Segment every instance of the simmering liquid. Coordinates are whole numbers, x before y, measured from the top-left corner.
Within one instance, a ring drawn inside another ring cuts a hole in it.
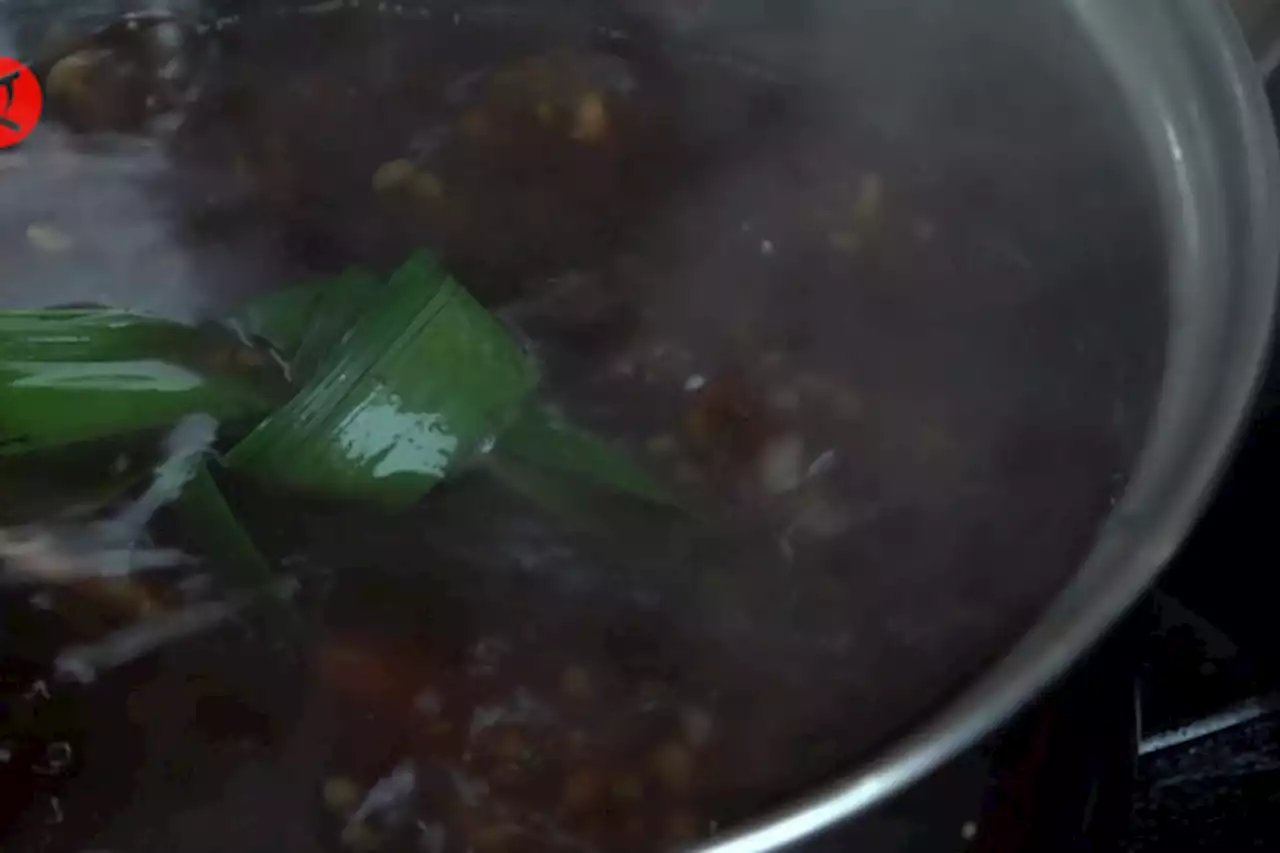
[[[1039,109],[1064,118],[1052,153],[1036,158],[1046,123],[1021,113],[985,136],[898,133],[832,91],[740,56],[595,26],[344,10],[202,25],[159,16],[114,21],[85,41],[51,30],[31,37],[50,112],[23,147],[0,153],[0,300],[5,308],[95,303],[193,321],[215,319],[253,294],[359,264],[383,276],[424,245],[528,346],[542,368],[541,395],[624,448],[696,506],[719,544],[709,549],[649,520],[593,530],[566,523],[471,471],[401,513],[327,502],[227,477],[227,497],[278,570],[284,610],[224,588],[211,561],[170,522],[170,495],[147,493],[148,473],[175,455],[226,449],[222,424],[185,423],[176,432],[0,466],[0,562],[0,820],[17,851],[646,851],[701,840],[856,762],[956,689],[1024,628],[1082,558],[1129,473],[1160,367],[1160,322],[1138,333],[1123,318],[1163,316],[1158,296],[1122,282],[1157,277],[1143,241],[1119,237],[1115,222],[1143,220],[1117,164],[1092,143],[1084,106],[1047,89]],[[136,469],[139,484],[92,518],[79,517],[58,473]],[[1056,235],[1058,214],[1092,233],[1108,251],[1080,262]]]

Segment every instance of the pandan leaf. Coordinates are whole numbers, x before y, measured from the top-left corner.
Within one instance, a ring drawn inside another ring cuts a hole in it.
[[[319,371],[291,402],[269,418],[226,456],[228,467],[272,483],[330,497],[372,500],[397,506],[413,502],[466,463],[510,421],[536,385],[535,366],[496,319],[425,254],[417,254],[399,269]]]
[[[300,285],[253,299],[229,320],[229,324],[246,335],[267,341],[289,365],[291,380],[300,384],[311,379],[319,365],[330,355],[350,328],[379,296],[383,285],[367,271],[352,269],[339,277]]]
[[[562,471],[529,462],[514,455],[492,454],[484,460],[482,470],[500,484],[568,527],[578,531],[601,534],[616,545],[620,535],[631,543],[648,541],[652,544],[665,541],[671,535],[671,524],[687,520],[685,514],[666,511],[674,506],[666,501],[650,501],[640,504],[625,499],[634,496],[597,485],[587,478],[568,476]]]
[[[226,320],[226,324],[245,337],[265,340],[287,361],[292,361],[315,317],[317,307],[321,301],[324,282],[297,286],[258,297],[242,306],[238,312]]]
[[[632,460],[629,454],[588,431],[571,423],[552,407],[545,405],[531,405],[524,408],[516,419],[500,435],[493,454],[499,458],[513,458],[541,469],[548,475],[568,476],[584,484],[658,504],[678,506],[680,502],[671,491]]]
[[[167,427],[185,415],[202,412],[224,421],[257,420],[285,400],[283,379],[266,357],[240,346],[227,334],[111,310],[0,311],[0,457]]]
[[[220,420],[234,421],[258,418],[278,405],[280,398],[253,381],[227,374],[203,374],[179,364],[161,360],[85,362],[67,361],[44,362],[0,361],[0,456],[164,427],[193,412],[204,412]]]
[[[0,456],[159,428],[179,420],[183,415],[204,412],[220,420],[232,422],[257,418],[277,407],[280,397],[261,384],[233,374],[212,372],[202,373],[180,364],[157,359],[139,359],[127,361],[89,362],[0,362]]]
[[[111,309],[45,309],[0,311],[0,361],[39,362],[82,362],[126,360],[162,357],[170,359],[193,360],[214,355],[236,344],[230,337],[206,329]]]
[[[230,508],[206,464],[201,464],[184,489],[176,505],[178,516],[189,536],[196,540],[201,552],[209,556],[222,571],[228,586],[242,589],[268,587],[276,581],[276,574],[271,565],[242,526]]]
[[[562,471],[531,464],[513,455],[491,454],[484,461],[482,472],[562,526],[576,533],[576,545],[595,555],[595,560],[609,567],[610,576],[618,581],[668,589],[689,588],[698,574],[715,571],[725,553],[715,530],[681,507],[649,501],[638,502],[629,495],[593,485],[587,479],[565,475]],[[691,552],[703,556],[691,560]]]
[[[320,297],[306,332],[291,360],[292,380],[300,384],[313,378],[331,359],[345,337],[367,311],[381,299],[385,285],[365,270],[351,270],[340,278],[322,285],[319,292]]]

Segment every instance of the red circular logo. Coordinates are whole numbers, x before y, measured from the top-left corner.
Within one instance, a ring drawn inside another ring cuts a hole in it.
[[[8,148],[22,141],[36,125],[41,115],[43,104],[43,98],[39,82],[31,70],[15,59],[8,57],[0,57],[0,149]]]

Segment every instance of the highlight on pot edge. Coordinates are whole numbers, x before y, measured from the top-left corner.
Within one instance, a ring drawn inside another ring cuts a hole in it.
[[[954,149],[935,155],[829,109],[812,84],[738,58],[615,28],[463,9],[442,19],[423,4],[313,3],[283,14],[200,17],[198,3],[120,16],[117,3],[83,4],[81,16],[36,1],[0,4],[0,48],[27,63],[44,86],[45,117],[26,141],[0,153],[0,831],[4,850],[180,851],[189,838],[217,839],[216,849],[403,851],[648,851],[710,838],[861,761],[1003,652],[1076,568],[1132,469],[1163,366],[1163,322],[1165,311],[1149,200],[1088,91],[1045,85],[1034,107],[1066,118],[990,128],[1008,151],[1036,151],[1005,189],[957,124]],[[1069,259],[1063,246],[1110,242],[1127,235],[1105,259]],[[661,4],[678,24],[706,4]],[[1063,220],[1094,235],[1062,240]]]

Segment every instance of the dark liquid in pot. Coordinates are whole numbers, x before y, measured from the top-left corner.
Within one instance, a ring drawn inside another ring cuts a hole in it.
[[[53,92],[50,119],[21,150],[0,154],[0,296],[7,307],[92,302],[198,320],[257,291],[359,263],[385,274],[417,246],[429,246],[479,299],[518,329],[545,366],[544,393],[707,505],[736,541],[707,575],[677,542],[599,538],[564,526],[471,476],[443,486],[410,512],[391,516],[228,483],[236,508],[299,583],[306,641],[286,644],[255,615],[169,645],[78,685],[56,685],[47,666],[60,651],[218,595],[168,574],[96,596],[26,588],[3,592],[6,707],[0,747],[31,773],[6,775],[2,794],[20,850],[647,850],[706,837],[861,758],[959,686],[1024,628],[1081,559],[1130,472],[1159,370],[1163,311],[1157,292],[1124,284],[1159,277],[1146,236],[1118,239],[1115,223],[1142,221],[1144,210],[1070,97],[1047,91],[1039,108],[1062,117],[1056,158],[1045,151],[1036,115],[1002,119],[1003,127],[897,137],[830,91],[712,53],[683,52],[604,29],[559,30],[339,12],[183,33],[174,105],[149,103],[150,84]],[[1056,238],[1061,219],[1109,248],[1080,257]],[[159,515],[152,532],[162,544],[185,549]],[[75,86],[131,77],[99,69]],[[5,506],[14,521],[32,521],[29,505]]]

